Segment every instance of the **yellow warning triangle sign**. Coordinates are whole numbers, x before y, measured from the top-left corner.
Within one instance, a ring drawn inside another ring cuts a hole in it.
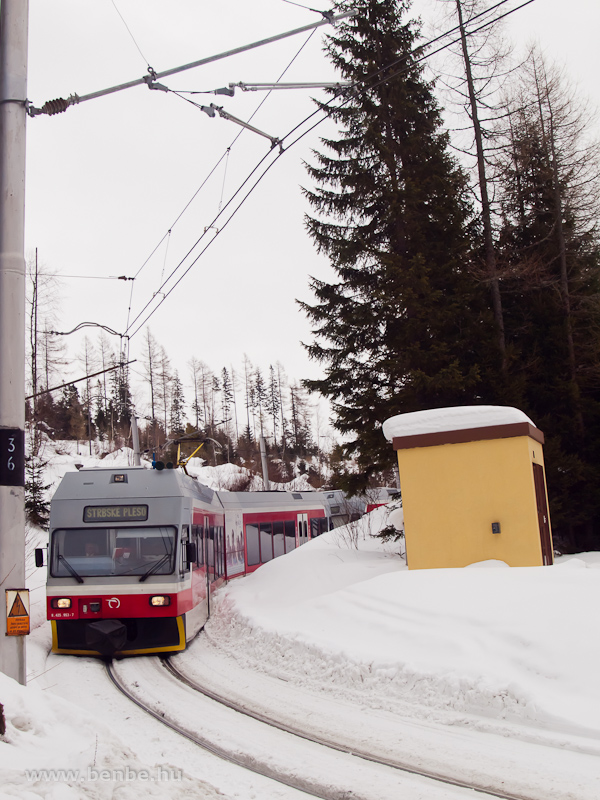
[[[18,592],[14,601],[11,609],[8,615],[10,617],[17,617],[28,616],[28,613]]]

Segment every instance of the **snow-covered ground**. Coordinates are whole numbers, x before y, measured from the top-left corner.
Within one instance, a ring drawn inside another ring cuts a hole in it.
[[[298,682],[319,683],[341,693],[358,691],[364,704],[385,709],[397,702],[412,704],[422,713],[423,707],[525,722],[529,724],[592,731],[600,737],[600,646],[598,625],[592,610],[600,607],[600,552],[561,558],[553,568],[509,568],[501,562],[485,562],[466,569],[408,570],[389,545],[383,546],[369,535],[359,536],[359,550],[339,545],[340,532],[332,531],[286,557],[285,562],[271,562],[244,580],[233,582],[221,593],[219,607],[207,631],[246,662]],[[369,519],[371,530],[385,526],[387,509],[375,509]]]
[[[387,509],[376,509],[357,530],[337,529],[220,590],[216,610],[204,633],[176,661],[178,666],[284,720],[289,720],[348,745],[378,752],[466,780],[488,776],[492,785],[503,786],[540,800],[596,800],[600,795],[600,638],[596,611],[600,606],[600,552],[560,558],[554,567],[512,569],[493,561],[465,569],[408,571],[394,544],[384,545],[370,535],[387,524]],[[0,798],[133,798],[143,795],[170,798],[297,798],[303,795],[284,787],[276,787],[206,755],[149,719],[114,691],[98,661],[50,654],[50,626],[44,619],[43,570],[30,570],[34,629],[28,641],[28,687],[22,687],[0,674],[0,699],[8,727],[0,742]],[[456,789],[399,789],[396,777],[385,791],[378,789],[380,799],[457,797]],[[122,666],[129,675],[147,670],[147,659],[131,659]],[[166,687],[161,698],[165,706],[178,702],[178,689]],[[41,777],[30,771],[42,769],[75,770]],[[66,465],[54,464],[56,476]]]

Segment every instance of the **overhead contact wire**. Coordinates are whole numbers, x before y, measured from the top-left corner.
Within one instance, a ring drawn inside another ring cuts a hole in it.
[[[151,69],[149,63],[137,42],[133,34],[123,16],[117,6],[115,0],[111,0],[114,8],[121,19],[131,38],[135,46],[149,69]]]
[[[196,257],[167,293],[163,297],[140,325],[129,335],[130,340],[141,329],[188,273],[212,243],[228,225],[238,211],[279,158],[329,117],[328,107],[338,98],[334,97],[301,121],[280,140],[282,143],[319,113],[323,113],[322,117],[309,128],[297,136],[285,149],[281,149],[273,160],[265,169],[234,210],[225,223]],[[402,56],[348,88],[356,88],[373,89],[390,79],[402,74],[419,63],[460,41],[460,37],[441,46],[435,50],[424,54],[401,69],[383,78],[370,86],[365,85],[368,81],[402,61],[405,61],[410,54]],[[466,33],[469,37],[530,4],[535,0],[527,0],[518,6],[499,16],[487,21],[477,28]],[[219,217],[223,213],[261,165],[270,153],[268,153],[257,164],[222,210],[213,220],[212,227]],[[459,26],[456,27],[415,48],[414,54],[458,30]],[[169,277],[167,283],[206,234],[206,230],[199,238]],[[509,0],[501,0],[495,6],[473,17],[470,22],[483,16],[505,4]],[[133,326],[150,304],[151,300],[132,322]],[[338,105],[334,110],[343,108],[351,99],[349,98]]]
[[[150,312],[146,318],[128,337],[133,338],[175,289],[210,246],[220,234],[228,225],[239,210],[272,167],[283,154],[283,151],[278,151],[275,158],[267,166],[230,215],[222,226],[218,230],[213,237],[198,254],[174,284],[158,303],[154,309]],[[241,186],[224,208],[223,212],[240,191],[242,187]],[[258,164],[243,184],[245,184],[256,170],[259,166]],[[222,212],[221,211],[213,221],[213,225],[215,223]]]
[[[312,11],[321,15],[324,16],[326,15],[326,12],[321,11],[298,3],[293,1],[294,0],[282,0],[283,2],[302,8],[306,10]]]
[[[134,281],[150,260],[178,222],[218,167],[226,157],[226,171],[230,152],[245,130],[240,130],[199,187],[172,224],[168,232],[162,238],[134,276]],[[162,282],[150,301],[144,307],[140,313],[144,312],[155,296],[161,292],[165,285],[174,275],[198,244],[202,237],[200,237],[171,273],[165,282]],[[282,79],[306,46],[316,31],[312,30],[306,39],[277,79],[277,83]],[[135,322],[139,315],[130,323],[131,310],[134,286],[132,282],[126,328],[126,333]],[[249,118],[250,122],[267,100],[271,93],[270,90],[260,102]],[[175,94],[197,106],[199,105],[175,92]],[[222,192],[218,212],[226,209],[221,209],[223,196]],[[214,225],[213,221],[203,235]],[[225,176],[222,183],[224,189]]]
[[[210,224],[204,231],[181,260],[178,266],[169,276],[159,289],[159,293],[169,281],[181,267],[185,261],[206,235],[209,230],[213,228],[220,217],[227,209],[242,190],[246,184],[269,156],[272,151],[268,151],[256,165],[228,201],[221,211],[217,213]],[[146,304],[134,319],[128,327],[127,330],[135,324],[153,301],[157,294],[155,294]],[[147,318],[148,319],[169,295],[173,289],[170,289]],[[138,326],[131,336],[138,332],[141,326]],[[218,233],[214,235],[213,240],[218,236]],[[184,274],[185,275],[189,271],[189,267]],[[179,284],[179,279],[175,285]],[[223,230],[224,226],[219,230]],[[193,263],[196,263],[196,258]]]
[[[216,170],[222,161],[226,156],[225,152],[215,164],[198,188],[189,200],[171,225],[169,229],[163,236],[137,271],[133,277],[133,282],[136,279],[158,250],[166,239],[170,234],[173,228],[178,222],[184,214]],[[135,284],[132,282],[126,326],[126,331],[129,329],[133,294]]]

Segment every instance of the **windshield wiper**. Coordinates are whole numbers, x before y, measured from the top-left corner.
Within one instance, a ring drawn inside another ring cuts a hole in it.
[[[63,562],[65,566],[72,576],[80,583],[84,583],[83,578],[79,575],[62,554],[59,554],[58,557],[59,562]]]
[[[155,572],[170,558],[170,554],[166,552],[158,561],[154,563],[146,573],[140,577],[139,582],[143,582],[151,575]]]

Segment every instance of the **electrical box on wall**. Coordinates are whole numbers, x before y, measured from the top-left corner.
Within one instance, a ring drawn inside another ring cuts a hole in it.
[[[493,522],[492,525],[492,533],[495,534],[500,534],[501,532],[501,526],[499,522]]]

